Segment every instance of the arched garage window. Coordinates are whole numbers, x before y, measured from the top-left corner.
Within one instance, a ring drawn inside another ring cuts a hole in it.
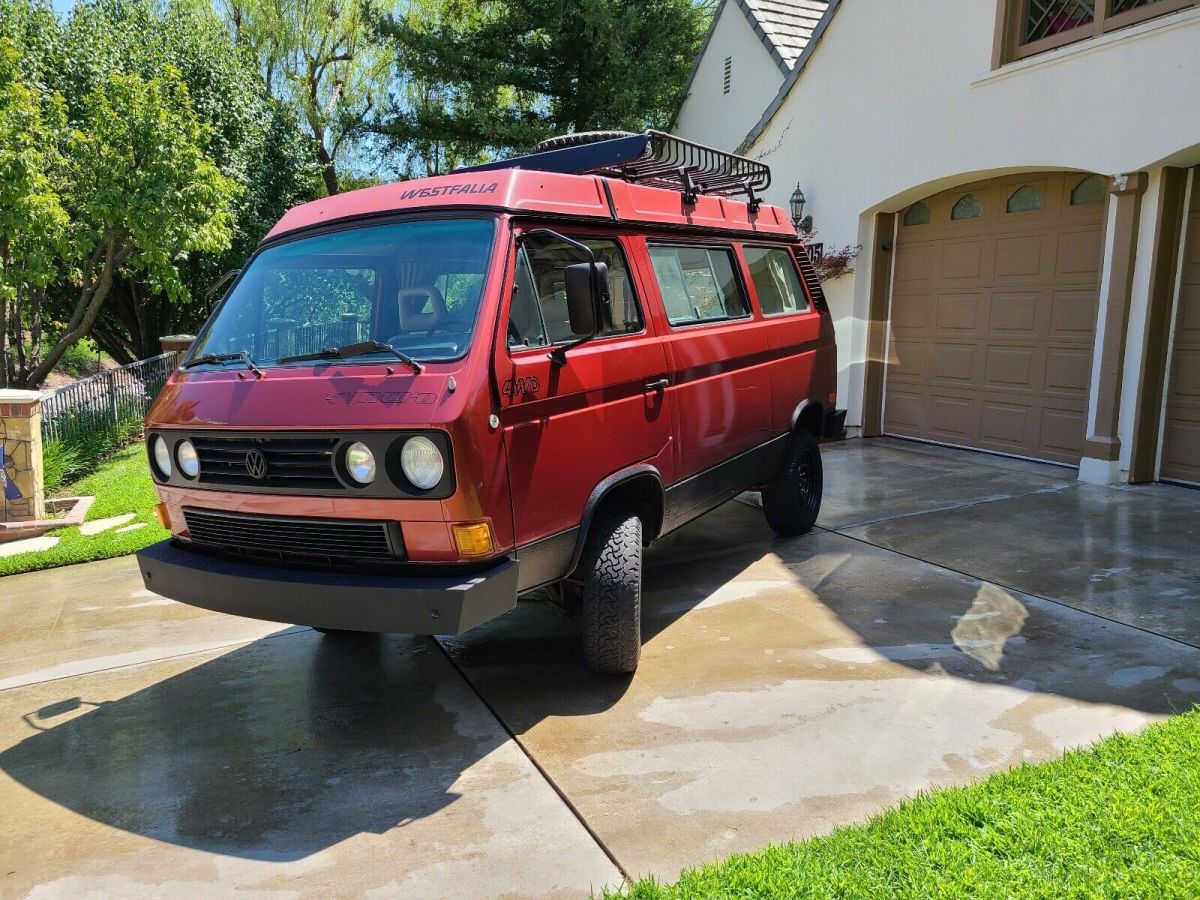
[[[930,212],[928,206],[923,202],[917,202],[908,208],[904,216],[903,222],[905,226],[928,224],[930,221]]]
[[[1007,201],[1006,212],[1011,213],[1021,213],[1041,210],[1043,206],[1043,197],[1040,191],[1031,185],[1024,185],[1016,190]]]
[[[951,219],[956,221],[979,218],[982,213],[982,205],[978,198],[972,193],[968,193],[960,198],[953,206],[951,214]]]
[[[1106,179],[1100,175],[1092,175],[1083,179],[1071,192],[1071,205],[1074,206],[1094,204],[1103,202],[1106,194]]]

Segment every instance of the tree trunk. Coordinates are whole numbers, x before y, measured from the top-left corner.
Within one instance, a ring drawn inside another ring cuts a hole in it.
[[[331,196],[338,194],[340,189],[333,161],[320,138],[316,138],[316,142],[318,158],[322,166],[322,175],[327,192]]]

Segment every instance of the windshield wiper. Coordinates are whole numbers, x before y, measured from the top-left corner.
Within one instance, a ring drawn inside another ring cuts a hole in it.
[[[263,374],[247,351],[242,351],[219,354],[207,353],[185,362],[179,366],[179,370],[186,370],[200,365],[207,364],[221,363],[238,360],[243,361],[256,378],[262,378]]]
[[[380,352],[389,353],[411,368],[414,374],[419,374],[424,370],[420,363],[388,344],[375,340],[345,345],[337,348],[326,348],[312,353],[282,357],[276,360],[276,364],[329,359],[345,359]]]

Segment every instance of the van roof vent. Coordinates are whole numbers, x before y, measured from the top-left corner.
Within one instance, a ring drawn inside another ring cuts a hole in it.
[[[695,204],[698,194],[748,197],[753,212],[761,205],[760,195],[771,183],[770,168],[764,163],[706,146],[655,130],[649,130],[642,134],[605,132],[568,135],[543,142],[530,154],[492,163],[455,170],[459,172],[472,172],[517,169],[573,174],[592,174],[655,187],[681,191],[686,202]]]

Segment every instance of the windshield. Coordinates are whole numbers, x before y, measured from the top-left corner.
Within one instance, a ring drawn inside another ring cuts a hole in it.
[[[197,361],[201,356],[246,353],[260,366],[278,366],[280,359],[372,340],[385,343],[421,362],[459,359],[470,346],[494,242],[495,222],[490,219],[437,219],[362,227],[291,241],[266,250],[257,255],[196,342],[188,358]],[[366,352],[345,362],[378,362],[382,356]]]

